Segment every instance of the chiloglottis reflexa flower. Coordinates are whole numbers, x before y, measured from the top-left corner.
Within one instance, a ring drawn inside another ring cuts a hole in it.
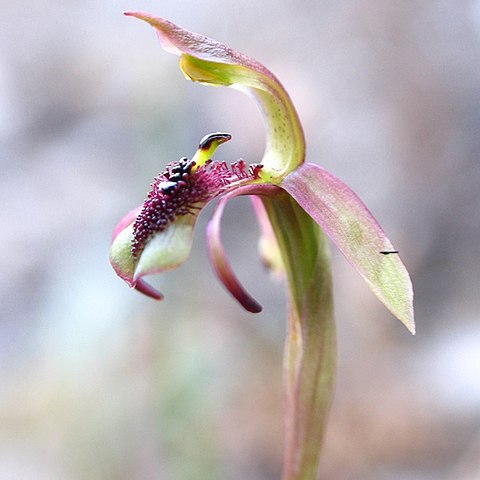
[[[176,267],[186,260],[191,248],[194,225],[201,210],[212,199],[220,197],[207,230],[209,255],[213,266],[222,283],[247,310],[257,313],[262,308],[243,288],[232,272],[224,253],[220,239],[220,222],[226,203],[237,195],[251,195],[274,203],[288,195],[303,209],[330,238],[388,309],[414,333],[412,284],[398,253],[368,209],[347,185],[315,163],[306,163],[304,135],[295,109],[285,89],[272,73],[260,63],[214,40],[186,30],[170,22],[146,13],[125,12],[129,16],[143,20],[153,27],[164,50],[179,56],[180,69],[189,80],[209,85],[233,87],[246,93],[257,102],[265,121],[267,138],[264,156],[259,163],[248,166],[242,161],[230,165],[212,160],[212,154],[220,144],[230,139],[229,134],[219,133],[207,135],[192,158],[170,163],[155,179],[144,203],[127,214],[114,230],[110,252],[110,261],[117,274],[132,287],[154,298],[160,299],[162,295],[145,282],[144,276],[164,272]],[[284,264],[287,248],[283,245]],[[257,210],[262,206],[256,200]],[[268,221],[263,214],[262,223]]]

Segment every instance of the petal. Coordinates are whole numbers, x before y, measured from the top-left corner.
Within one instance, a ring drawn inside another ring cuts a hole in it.
[[[227,202],[232,198],[241,195],[263,195],[270,196],[275,195],[279,188],[271,185],[249,185],[240,188],[222,197],[217,204],[213,215],[207,226],[207,244],[210,261],[218,277],[227,289],[247,311],[254,313],[259,313],[263,308],[246,291],[235,276],[227,259],[222,245],[220,232],[222,215]]]
[[[134,288],[141,293],[152,298],[157,300],[161,300],[163,299],[163,295],[157,290],[149,284],[142,279],[135,283]]]
[[[153,236],[142,251],[138,259],[132,255],[132,240],[134,220],[142,208],[140,207],[129,212],[115,227],[109,256],[111,264],[117,274],[121,278],[130,286],[144,294],[158,300],[163,298],[160,292],[143,280],[143,276],[170,270],[178,266],[187,259],[191,249],[193,234],[193,228],[198,214],[180,216],[165,230]]]
[[[134,282],[134,275],[136,259],[132,256],[132,245],[131,241],[133,229],[133,222],[136,218],[131,214],[139,209],[131,211],[122,219],[114,230],[113,239],[110,249],[109,258],[112,266],[119,277],[123,279],[126,283],[140,292],[152,298],[160,300],[164,297],[155,289],[142,280],[138,282]],[[123,225],[123,229],[119,228]]]
[[[198,215],[185,215],[180,216],[163,231],[155,234],[147,243],[141,253],[134,270],[133,281],[136,284],[143,276],[161,273],[175,268],[186,261],[190,253],[193,239],[193,231],[196,219]]]
[[[373,216],[353,191],[337,178],[316,164],[303,164],[285,178],[281,185],[322,228],[329,236],[348,260],[364,278],[377,296],[396,317],[414,334],[415,329],[413,313],[413,293],[410,278],[398,254]]]
[[[110,248],[109,257],[111,264],[118,276],[127,282],[131,286],[133,286],[133,277],[135,266],[135,260],[132,254],[132,245],[131,241],[133,230],[133,220],[120,231],[117,226],[115,230],[116,233]],[[119,225],[123,222],[121,221]]]
[[[128,212],[118,223],[115,227],[112,233],[111,242],[112,240],[112,244],[120,232],[124,230],[127,226],[133,223],[140,212],[141,212],[142,206],[140,206]]]
[[[269,218],[262,201],[258,196],[251,196],[250,199],[261,231],[258,247],[263,264],[269,269],[275,278],[281,278],[284,273],[284,267],[279,247]]]
[[[202,35],[190,32],[164,19],[142,12],[124,12],[128,16],[132,16],[147,22],[156,30],[160,43],[166,51],[180,56],[180,67],[187,78],[194,81],[212,85],[231,86],[251,95],[257,102],[264,117],[267,133],[266,149],[262,163],[264,167],[261,175],[264,180],[278,183],[291,171],[304,160],[305,148],[303,131],[294,107],[285,89],[271,72],[257,61],[231,49],[225,45]]]

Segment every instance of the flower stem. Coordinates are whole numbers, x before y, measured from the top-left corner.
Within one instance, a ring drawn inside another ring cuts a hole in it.
[[[317,225],[287,193],[281,193],[272,198],[267,198],[263,201],[278,242],[286,272],[289,310],[286,342],[284,356],[285,441],[283,480],[315,480],[317,473],[321,447],[332,396],[336,353],[331,274],[328,247],[324,234]]]

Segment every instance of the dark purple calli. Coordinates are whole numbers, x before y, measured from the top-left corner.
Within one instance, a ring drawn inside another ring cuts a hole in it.
[[[156,299],[161,299],[162,295],[145,282],[144,276],[163,272],[176,267],[185,261],[191,249],[193,229],[201,209],[211,200],[221,196],[207,230],[209,258],[219,279],[246,310],[256,313],[262,308],[245,290],[234,275],[225,255],[220,236],[221,219],[227,202],[238,195],[253,195],[255,211],[261,227],[264,262],[285,275],[289,308],[287,339],[284,364],[286,409],[286,426],[284,480],[314,479],[317,471],[320,447],[332,390],[335,354],[332,294],[328,251],[323,234],[325,232],[385,305],[414,334],[412,285],[398,254],[373,216],[353,191],[341,181],[315,163],[304,163],[305,147],[303,131],[294,107],[285,89],[270,71],[254,60],[214,40],[188,31],[168,21],[145,13],[127,11],[126,15],[144,20],[154,28],[164,49],[180,56],[180,69],[189,80],[206,84],[229,86],[245,92],[255,100],[264,116],[267,136],[265,152],[260,164],[246,165],[242,160],[230,165],[210,159],[220,144],[230,139],[230,135],[222,133],[206,135],[193,158],[170,163],[155,179],[144,203],[127,214],[115,228],[110,253],[110,261],[117,274],[132,287]]]
[[[216,133],[206,136],[200,143],[198,150],[192,160],[183,158],[176,162],[171,162],[154,180],[145,200],[141,206],[129,212],[119,223],[114,230],[110,254],[110,261],[117,274],[132,287],[155,299],[163,299],[162,295],[143,280],[143,276],[159,273],[176,267],[185,261],[190,252],[195,222],[202,208],[215,197],[259,180],[260,165],[247,166],[244,161],[235,162],[229,166],[224,162],[213,162],[210,157],[218,146],[231,138],[230,134]]]

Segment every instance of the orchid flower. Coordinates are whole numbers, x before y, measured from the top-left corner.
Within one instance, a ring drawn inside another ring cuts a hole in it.
[[[364,279],[381,302],[414,334],[412,283],[398,253],[368,209],[347,185],[315,163],[306,163],[304,135],[298,116],[288,94],[273,74],[258,62],[214,40],[186,30],[166,20],[141,12],[125,13],[142,20],[153,26],[163,49],[180,57],[180,68],[187,79],[209,85],[233,87],[246,93],[256,101],[264,117],[267,135],[265,152],[261,162],[248,165],[242,160],[231,164],[211,160],[217,147],[231,138],[229,134],[217,132],[204,137],[192,158],[169,163],[155,179],[144,203],[127,214],[114,229],[109,259],[117,274],[130,286],[155,299],[161,299],[162,295],[145,281],[144,277],[173,269],[185,261],[191,249],[194,225],[200,212],[211,199],[220,198],[207,228],[208,253],[214,270],[228,291],[250,312],[259,312],[262,308],[245,290],[233,273],[223,250],[220,233],[221,220],[227,202],[238,195],[252,196],[262,235],[264,261],[285,275],[288,301],[288,323],[284,365],[285,401],[285,446],[283,480],[315,479],[325,423],[331,399],[335,359],[335,336],[330,265],[325,233]]]

